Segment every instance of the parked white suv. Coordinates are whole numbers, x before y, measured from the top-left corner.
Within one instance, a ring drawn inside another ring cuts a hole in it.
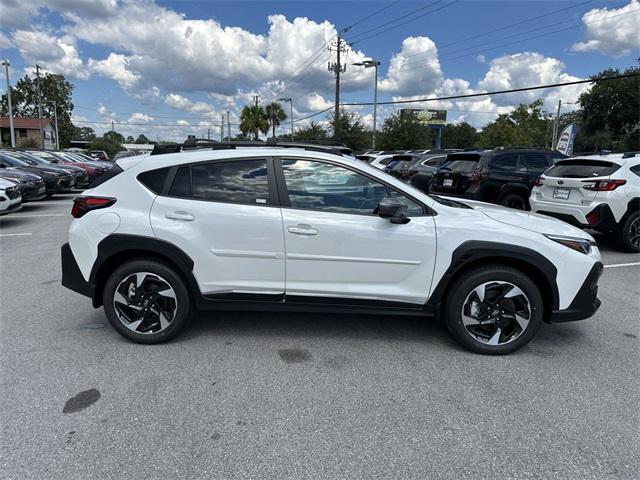
[[[319,147],[287,148],[278,145],[255,148],[228,148],[218,148],[123,159],[92,188],[74,201],[68,244],[62,246],[62,285],[92,298],[94,307],[103,306],[111,325],[126,338],[141,343],[158,343],[174,337],[187,323],[195,309],[267,309],[273,312],[288,310],[431,316],[441,318],[457,341],[472,351],[491,354],[511,353],[529,342],[542,323],[584,319],[594,314],[600,304],[596,296],[597,282],[602,270],[599,251],[590,234],[556,219],[478,202],[454,200],[427,195],[362,162]]]
[[[547,170],[536,182],[530,197],[531,210],[561,219],[580,227],[595,229],[612,235],[625,251],[640,252],[640,154],[629,153],[579,157],[562,160]]]
[[[22,197],[19,188],[15,182],[0,178],[0,215],[5,215],[16,211],[20,209],[22,205]]]

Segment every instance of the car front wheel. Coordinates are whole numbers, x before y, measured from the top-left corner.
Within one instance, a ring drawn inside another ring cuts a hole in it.
[[[620,227],[620,232],[619,237],[621,246],[624,251],[631,252],[640,252],[640,212],[634,212],[627,216],[627,217]]]
[[[455,281],[448,293],[444,311],[446,324],[451,334],[462,346],[476,353],[489,354],[507,354],[515,351],[527,344],[533,337],[542,323],[543,311],[543,301],[539,291],[531,279],[518,270],[505,266],[494,266],[477,268],[466,273]]]
[[[106,315],[113,328],[124,337],[138,343],[151,344],[162,343],[176,336],[187,324],[191,317],[191,300],[183,280],[170,266],[153,259],[143,259],[125,263],[114,271],[107,280],[103,293],[103,302]]]

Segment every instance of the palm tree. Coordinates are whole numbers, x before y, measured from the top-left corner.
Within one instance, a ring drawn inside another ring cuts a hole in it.
[[[254,137],[254,140],[258,140],[259,132],[266,134],[269,128],[269,123],[262,107],[256,106],[245,106],[241,112],[239,128],[243,134],[251,133]]]
[[[272,136],[275,137],[276,135],[276,129],[287,117],[286,113],[285,113],[280,104],[276,102],[273,102],[265,106],[266,117],[272,129]]]

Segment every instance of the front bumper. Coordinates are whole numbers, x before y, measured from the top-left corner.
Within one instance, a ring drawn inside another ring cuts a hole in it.
[[[594,315],[600,307],[601,302],[597,297],[598,286],[597,283],[603,271],[603,264],[600,262],[596,262],[587,276],[580,289],[569,307],[563,310],[554,310],[550,318],[550,323],[557,323],[573,321],[585,319]]]
[[[82,274],[75,258],[69,244],[65,243],[61,248],[62,286],[93,299],[95,286],[89,282],[85,280]]]
[[[17,211],[21,209],[22,205],[21,201],[19,201],[8,205],[8,207],[2,210],[0,210],[0,215],[6,215]]]

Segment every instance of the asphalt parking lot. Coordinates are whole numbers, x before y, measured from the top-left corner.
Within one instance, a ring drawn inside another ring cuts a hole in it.
[[[24,206],[21,212],[0,218],[0,337],[2,449],[0,475],[3,479],[237,478],[348,479],[360,478],[481,479],[635,479],[640,477],[640,381],[640,264],[640,255],[620,253],[603,238],[601,245],[606,268],[600,283],[601,309],[595,317],[581,322],[544,326],[532,344],[507,357],[483,357],[461,350],[438,324],[416,318],[254,313],[201,314],[188,332],[166,345],[144,346],[128,343],[108,326],[102,310],[93,310],[88,299],[61,287],[59,246],[66,241],[72,194]]]

